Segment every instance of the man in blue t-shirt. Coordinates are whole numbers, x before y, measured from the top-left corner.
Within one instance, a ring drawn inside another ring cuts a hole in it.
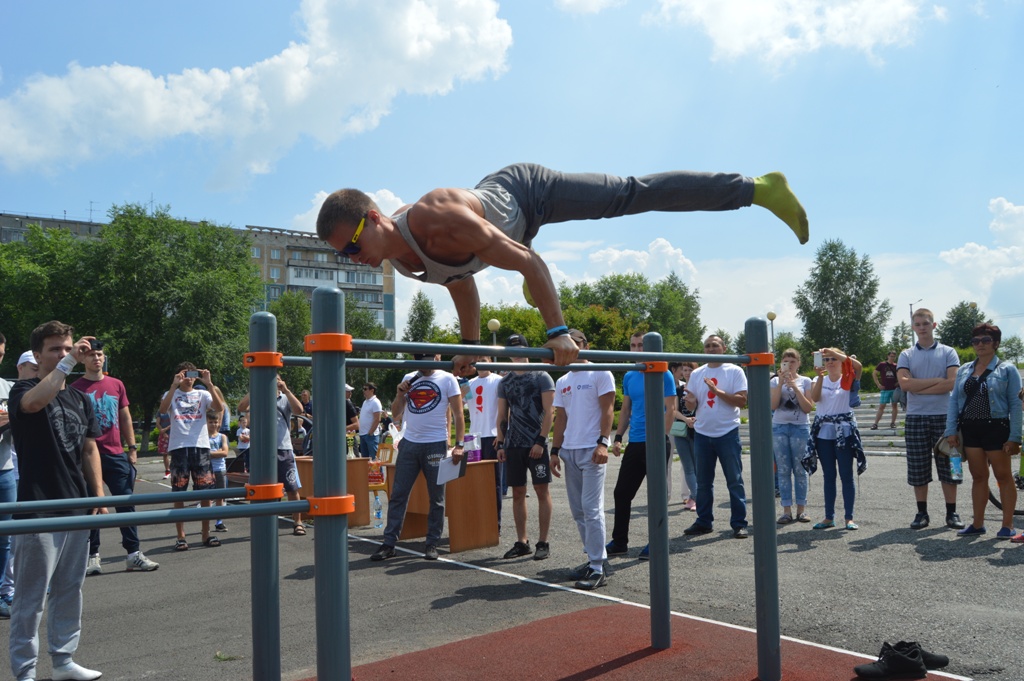
[[[623,380],[623,398],[612,453],[617,457],[621,454],[623,434],[629,427],[629,438],[621,464],[614,492],[615,511],[612,538],[606,547],[609,556],[627,554],[631,504],[647,473],[646,440],[646,421],[644,383],[644,373],[635,371],[625,373]],[[676,393],[675,382],[670,372],[664,372],[665,432],[670,430]],[[643,352],[643,333],[634,333],[630,339],[630,352]],[[639,555],[639,560],[646,560],[650,557],[646,545]],[[666,458],[672,449],[666,445]],[[665,475],[667,469],[663,468],[659,473]]]

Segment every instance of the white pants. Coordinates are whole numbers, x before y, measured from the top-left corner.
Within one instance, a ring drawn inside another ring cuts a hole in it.
[[[47,606],[48,649],[55,666],[67,664],[77,649],[81,630],[82,589],[88,557],[89,543],[89,530],[18,535],[14,567],[17,578],[17,594],[13,601],[10,628],[10,657],[12,672],[17,679],[35,678],[39,644],[38,632],[45,602]]]
[[[592,569],[603,573],[603,566],[607,556],[605,542],[606,527],[605,522],[604,495],[606,465],[599,465],[592,462],[594,447],[570,449],[563,448],[558,452],[563,464],[567,496],[571,512],[577,526]]]

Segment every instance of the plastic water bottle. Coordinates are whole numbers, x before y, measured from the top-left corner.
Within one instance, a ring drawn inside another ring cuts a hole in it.
[[[950,474],[952,479],[958,481],[963,480],[962,459],[960,452],[955,448],[951,447],[949,456],[950,464]]]
[[[379,496],[376,493],[374,497],[373,507],[374,527],[379,529],[384,527],[383,518],[383,506]]]

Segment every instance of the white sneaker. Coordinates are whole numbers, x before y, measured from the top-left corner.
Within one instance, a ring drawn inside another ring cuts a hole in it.
[[[159,564],[149,559],[140,551],[126,557],[126,571],[152,571],[159,568]]]
[[[99,554],[93,554],[89,556],[87,565],[86,576],[102,574],[102,569]]]
[[[98,671],[85,668],[72,661],[60,667],[55,666],[53,670],[52,677],[53,681],[93,681],[101,677],[102,673]]]

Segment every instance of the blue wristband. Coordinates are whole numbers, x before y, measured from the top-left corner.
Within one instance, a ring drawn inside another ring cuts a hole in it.
[[[563,335],[568,333],[568,326],[564,325],[557,326],[547,330],[547,336],[550,338],[554,336]]]

